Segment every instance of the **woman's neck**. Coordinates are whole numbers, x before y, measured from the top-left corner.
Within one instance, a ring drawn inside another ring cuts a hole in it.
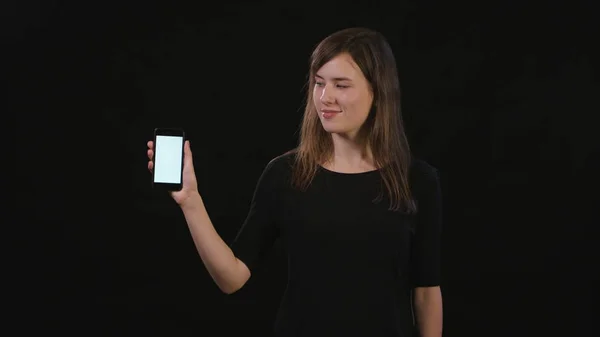
[[[370,148],[352,139],[336,134],[332,134],[333,148],[333,157],[326,163],[324,163],[324,167],[333,171],[353,173],[369,171],[376,169]]]

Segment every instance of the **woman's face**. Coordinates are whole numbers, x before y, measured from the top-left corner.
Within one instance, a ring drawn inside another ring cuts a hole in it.
[[[325,130],[330,133],[336,133],[348,137],[354,138],[367,118],[373,102],[373,95],[370,85],[359,68],[350,55],[345,53],[337,56],[322,66],[316,73],[313,91],[313,98],[317,113]]]

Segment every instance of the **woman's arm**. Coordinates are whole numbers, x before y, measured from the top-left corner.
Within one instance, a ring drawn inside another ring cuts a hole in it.
[[[208,215],[201,197],[198,193],[194,193],[185,204],[181,206],[192,237],[198,252],[204,264],[214,281],[223,292],[229,294],[233,293],[240,289],[246,283],[250,277],[250,271],[246,265],[235,256],[229,246],[224,242],[215,229]]]
[[[416,318],[421,337],[442,337],[443,318],[442,299],[441,290],[439,286],[433,287],[418,287],[414,289],[414,303]]]

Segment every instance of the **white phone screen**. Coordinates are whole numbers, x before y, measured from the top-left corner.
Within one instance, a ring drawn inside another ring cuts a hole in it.
[[[182,155],[183,137],[177,136],[171,136],[157,135],[156,137],[154,167],[155,172],[154,177],[154,183],[168,183],[177,184],[181,183]]]

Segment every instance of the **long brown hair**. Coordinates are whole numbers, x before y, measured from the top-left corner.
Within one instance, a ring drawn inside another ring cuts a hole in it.
[[[373,93],[373,104],[368,117],[360,131],[365,148],[369,146],[373,156],[374,164],[380,173],[390,200],[390,210],[413,213],[416,209],[409,186],[409,170],[411,163],[411,155],[401,116],[400,89],[395,58],[389,44],[379,32],[364,28],[349,28],[337,32],[327,37],[317,45],[311,56],[306,105],[301,126],[299,144],[294,151],[296,154],[292,179],[293,185],[302,190],[308,188],[320,166],[333,156],[333,144],[331,136],[322,128],[313,100],[313,88],[315,84],[315,74],[323,65],[335,57],[343,53],[349,54],[356,63],[369,83]],[[381,200],[382,194],[374,200]]]

